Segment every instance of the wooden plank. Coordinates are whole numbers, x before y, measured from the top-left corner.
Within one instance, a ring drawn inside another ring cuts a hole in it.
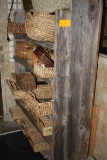
[[[72,0],[71,5],[71,11],[57,11],[56,27],[55,58],[55,63],[54,96],[54,115],[53,144],[53,160],[65,159],[68,160],[83,160],[87,159],[90,128],[91,113],[93,104],[92,99],[94,99],[94,94],[95,82],[98,54],[99,42],[100,30],[101,26],[102,8],[102,0],[88,0],[84,1],[80,0]],[[64,28],[65,27],[59,28],[59,19],[72,19],[72,26]],[[69,14],[72,13],[72,15]]]
[[[27,61],[28,60],[24,60],[19,58],[15,56],[12,58],[14,58],[16,62],[18,62],[25,67],[28,71],[33,72],[33,67],[28,64]]]
[[[89,147],[88,156],[93,156],[94,147],[95,141],[96,132],[97,126],[98,115],[99,107],[95,105],[94,106],[92,112],[91,125],[91,129],[90,138]]]
[[[35,44],[36,45],[38,45],[49,48],[53,50],[54,50],[54,44],[52,42],[40,41],[34,40],[30,38],[26,35],[22,34],[14,34],[16,40],[20,40],[18,39],[23,40],[29,41]]]

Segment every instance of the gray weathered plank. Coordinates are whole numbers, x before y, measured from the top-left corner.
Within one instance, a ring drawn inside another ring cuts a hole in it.
[[[96,73],[98,56],[99,40],[100,30],[101,26],[102,8],[102,0],[72,0],[71,5],[71,13],[67,11],[57,11],[56,30],[55,61],[54,96],[54,114],[55,122],[54,120],[53,139],[53,160],[87,160],[88,145],[89,141],[90,127],[91,113],[93,104],[95,84]],[[69,17],[72,21],[72,27],[63,28],[59,28],[58,23],[59,19],[69,19]]]
[[[54,50],[54,43],[45,41],[38,41],[30,38],[26,35],[22,34],[14,34],[16,40],[20,40],[18,39],[29,41],[36,45],[38,45],[49,48],[53,50]]]

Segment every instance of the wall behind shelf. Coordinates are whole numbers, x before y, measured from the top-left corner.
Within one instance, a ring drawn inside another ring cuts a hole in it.
[[[106,154],[107,150],[107,56],[100,55],[99,58],[98,68],[97,77],[96,87],[95,102],[96,105],[99,106],[98,122],[97,126],[95,142],[94,153],[94,157],[98,160],[106,160],[107,158],[107,152]]]

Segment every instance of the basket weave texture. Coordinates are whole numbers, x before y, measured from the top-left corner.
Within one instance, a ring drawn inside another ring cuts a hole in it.
[[[25,28],[25,24],[23,24],[15,22],[8,22],[8,32],[11,33],[21,33],[26,34]]]
[[[48,14],[50,13],[39,13],[35,12],[32,10],[26,14],[26,16],[25,29],[28,36],[33,39],[41,41],[47,41],[54,42],[54,38],[55,24],[55,16],[53,15]]]
[[[35,63],[34,66],[34,73],[38,75],[39,77],[44,78],[53,78],[54,72],[54,68],[46,67],[40,66],[40,65]]]
[[[22,100],[25,105],[25,106],[27,110],[31,110],[34,114],[35,116],[35,114],[39,117],[49,115],[53,114],[52,113],[53,103],[49,101],[50,102],[39,102],[39,101],[35,99],[30,96],[29,95],[29,99],[28,100],[28,96],[27,94],[27,99],[24,99]]]
[[[16,83],[21,90],[22,88],[22,90],[27,92],[28,91],[33,89],[36,88],[36,77],[32,74],[28,72],[24,72],[24,73],[17,74],[16,77]]]
[[[39,99],[52,99],[53,95],[53,87],[52,86],[40,85],[38,86],[37,87],[37,88],[32,91],[36,94],[36,98]]]
[[[48,12],[51,13],[56,11],[54,10],[60,9],[69,8],[70,0],[32,0],[33,9],[38,12],[42,12],[40,11],[44,12]]]

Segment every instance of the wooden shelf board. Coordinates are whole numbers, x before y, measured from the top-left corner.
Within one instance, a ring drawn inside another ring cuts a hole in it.
[[[23,34],[14,34],[15,39],[18,40],[18,39],[22,40],[26,40],[31,42],[35,44],[36,45],[38,45],[49,48],[53,50],[54,50],[54,43],[51,42],[41,41],[34,40],[28,37],[27,35]]]

